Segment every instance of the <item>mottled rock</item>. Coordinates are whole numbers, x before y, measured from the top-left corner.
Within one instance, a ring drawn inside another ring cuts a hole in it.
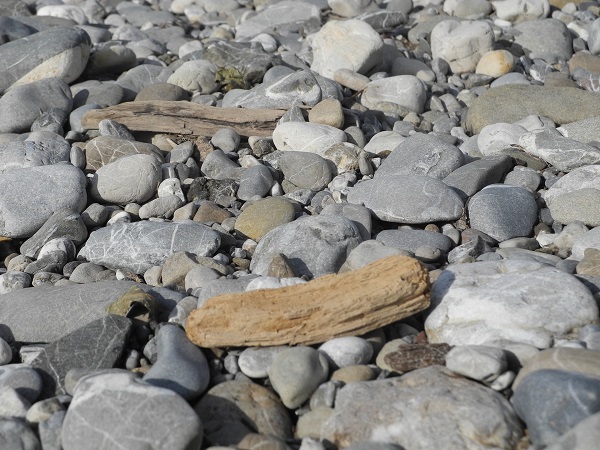
[[[235,230],[243,236],[258,241],[270,231],[279,226],[293,221],[295,214],[295,209],[292,203],[288,200],[282,197],[271,197],[254,202],[245,208],[237,218],[235,224]]]
[[[413,75],[399,75],[372,81],[366,85],[363,91],[361,98],[361,103],[367,108],[391,113],[398,112],[411,111],[417,113],[423,112],[427,95],[425,86],[423,82]]]

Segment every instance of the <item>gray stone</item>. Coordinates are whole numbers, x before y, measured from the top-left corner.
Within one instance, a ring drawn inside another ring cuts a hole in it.
[[[283,151],[288,150],[310,152],[318,154],[322,156],[332,146],[346,141],[346,136],[345,132],[336,128],[327,125],[297,122],[287,122],[278,125],[273,132],[273,142],[276,148]]]
[[[373,348],[370,342],[363,338],[352,336],[348,336],[331,339],[319,346],[318,351],[324,354],[327,359],[330,371],[345,367],[366,364],[370,362],[373,355]]]
[[[43,450],[60,450],[62,446],[60,434],[66,411],[57,411],[48,419],[39,423],[38,429]]]
[[[444,2],[443,9],[448,15],[471,20],[476,20],[485,18],[492,10],[490,3],[486,0],[449,0]]]
[[[259,13],[243,22],[235,28],[236,39],[251,38],[262,33],[274,33],[283,34],[296,33],[301,31],[306,34],[316,30],[321,26],[321,17],[319,8],[312,4],[307,2],[297,2],[286,0],[272,5]]]
[[[463,153],[456,147],[431,134],[416,134],[403,140],[380,165],[375,174],[375,178],[386,176],[423,175],[439,179],[443,179],[463,164],[464,160]]]
[[[557,136],[555,131],[549,130],[544,130],[525,134],[519,138],[519,144],[524,150],[533,155],[542,159],[563,172],[568,172],[577,168],[588,165],[596,164],[600,162],[600,149],[568,138]]]
[[[169,83],[155,83],[142,88],[135,97],[135,101],[153,101],[157,100],[164,101],[189,101],[192,96],[190,92],[177,85]]]
[[[518,144],[521,136],[527,133],[527,130],[522,126],[516,124],[500,123],[486,125],[480,132],[477,137],[477,145],[482,155],[488,156],[502,153],[505,149]]]
[[[340,273],[352,270],[355,270],[383,258],[400,254],[404,255],[408,255],[408,252],[395,248],[389,247],[378,241],[373,239],[369,239],[362,242],[350,252],[345,262],[339,270]]]
[[[114,120],[110,119],[102,119],[98,124],[98,129],[101,135],[102,136],[111,137],[124,140],[133,142],[135,139],[128,128],[124,125]],[[157,155],[159,154],[157,151]]]
[[[169,255],[179,251],[186,251],[201,256],[211,256],[219,248],[221,241],[219,234],[203,224],[192,222],[179,223],[146,221],[133,223],[120,223],[107,227],[99,229],[91,233],[86,244],[80,251],[79,255],[91,262],[111,268],[125,270],[137,274],[142,274],[152,266],[161,265]]]
[[[22,364],[11,364],[0,367],[0,389],[9,388],[13,389],[22,397],[33,404],[38,398],[42,390],[42,380],[39,374],[32,368],[28,365]]]
[[[279,395],[284,405],[290,409],[295,409],[302,405],[313,393],[320,384],[327,380],[329,372],[328,362],[324,355],[312,348],[299,346],[290,348],[276,354],[273,359],[271,366],[267,369],[270,381],[274,389]]]
[[[125,94],[124,89],[113,81],[105,81],[101,82],[96,80],[89,80],[72,86],[71,89],[74,104],[72,108],[77,108],[87,104],[96,104],[102,107],[113,106],[123,102]]]
[[[24,420],[28,409],[31,407],[31,404],[13,389],[9,387],[0,388],[0,418],[8,418]]]
[[[116,366],[124,350],[128,336],[132,328],[130,320],[122,316],[108,315],[81,327],[44,347],[41,354],[30,364],[41,376],[43,383],[41,398],[47,398],[67,393],[64,386],[64,377],[71,368],[93,369],[111,368]]]
[[[466,130],[474,134],[478,133],[487,125],[500,122],[512,123],[525,118],[533,114],[546,117],[560,125],[597,116],[597,112],[600,107],[600,99],[591,92],[564,87],[517,85],[506,85],[484,91],[470,106],[467,117]]]
[[[415,253],[421,247],[427,245],[440,250],[444,254],[448,253],[454,245],[454,242],[447,236],[443,234],[424,230],[400,229],[382,230],[377,235],[375,239],[387,246]]]
[[[74,81],[81,75],[88,61],[90,50],[90,39],[86,32],[76,27],[52,27],[45,30],[7,43],[1,46],[0,53],[0,71],[2,75],[0,85],[0,92],[5,92],[9,87],[32,82],[51,76],[62,79],[67,83]]]
[[[100,265],[95,264],[81,261],[79,265],[75,267],[69,277],[69,280],[75,283],[89,283],[99,281],[98,277],[102,276],[106,269],[106,268]]]
[[[496,11],[498,18],[515,23],[517,23],[529,20],[542,19],[548,16],[550,9],[550,4],[545,0],[527,0],[525,1],[492,1],[491,3]]]
[[[592,142],[600,142],[600,117],[591,117],[586,119],[564,124],[560,127],[556,129],[566,137],[585,144],[588,144]]]
[[[509,184],[509,185],[522,187],[528,190],[534,194],[537,190],[541,181],[541,177],[538,172],[531,168],[527,167],[520,166],[516,166],[511,172],[507,174],[504,180],[504,184]]]
[[[71,111],[73,102],[70,90],[66,82],[58,78],[44,78],[44,79],[17,86],[11,89],[0,98],[0,113],[2,118],[0,122],[0,133],[18,133],[30,131],[34,122],[44,114],[55,108],[59,109],[62,116],[62,125]]]
[[[200,348],[191,343],[187,338],[184,330],[174,325],[164,325],[155,336],[158,348],[158,360],[145,375],[142,380],[151,385],[172,390],[188,401],[195,399],[207,389],[210,378],[209,368],[206,358]]]
[[[432,285],[430,310],[425,323],[425,330],[431,343],[447,343],[451,345],[484,345],[489,341],[504,339],[533,345],[539,348],[549,348],[554,340],[567,336],[575,330],[594,321],[598,314],[598,308],[589,290],[573,276],[543,263],[517,260],[503,260],[454,265],[444,270]]]
[[[362,240],[367,240],[371,238],[372,225],[371,214],[369,210],[363,206],[354,204],[344,203],[340,204],[336,203],[327,205],[323,208],[320,214],[324,216],[331,215],[338,215],[346,218],[353,222],[359,231]]]
[[[530,20],[518,24],[514,27],[515,31],[515,37],[514,44],[519,45],[531,59],[542,59],[549,63],[553,63],[558,59],[568,61],[573,54],[572,38],[568,28],[561,20],[553,19]]]
[[[234,130],[230,128],[220,128],[212,137],[210,141],[216,148],[220,149],[224,152],[232,152],[236,151],[240,143],[240,137],[238,133]]]
[[[5,12],[0,12],[3,16],[0,20],[0,29],[2,30],[0,33],[0,44],[4,44],[30,35],[34,33],[38,30],[19,21],[13,18],[6,16]],[[28,13],[29,12],[25,4],[20,2],[20,6],[24,6]],[[10,8],[12,4],[7,7]]]
[[[256,196],[263,197],[270,191],[273,183],[273,178],[271,172],[267,166],[260,164],[252,166],[242,171],[239,187],[237,193],[238,198],[245,201],[250,199]]]
[[[207,177],[216,180],[239,180],[242,170],[236,163],[229,158],[227,156],[222,150],[216,149],[208,154],[202,163],[201,170]]]
[[[368,23],[355,19],[343,21],[329,21],[315,34],[310,38],[309,43],[313,50],[313,61],[311,66],[312,70],[327,78],[334,79],[334,73],[340,69],[346,69],[363,74],[368,74],[380,61],[383,55],[383,43],[379,34]]]
[[[54,211],[64,208],[77,212],[81,212],[85,206],[87,201],[85,189],[86,181],[85,177],[80,170],[68,164],[54,164],[54,165],[17,169],[0,175],[0,191],[2,195],[0,199],[0,235],[10,237],[31,237],[50,217]]]
[[[71,131],[82,133],[86,132],[88,129],[82,125],[82,121],[85,114],[89,111],[102,109],[102,106],[94,103],[86,103],[86,104],[73,108],[69,115],[69,124]]]
[[[16,290],[31,287],[32,283],[32,278],[30,274],[19,271],[8,271],[1,275],[0,276],[0,294],[4,294]]]
[[[417,113],[423,113],[427,96],[425,84],[414,75],[400,75],[372,81],[366,85],[362,93],[361,100],[361,104],[370,109],[383,111],[389,113],[401,113],[407,111],[411,111]]]
[[[258,85],[252,89],[238,97],[235,102],[235,106],[245,108],[288,109],[293,106],[302,105],[313,106],[320,102],[322,97],[321,88],[315,76],[308,70],[304,70],[295,72],[289,75],[285,75],[270,82]]]
[[[144,87],[160,82],[166,82],[169,77],[173,74],[173,70],[159,66],[148,64],[142,64],[127,71],[120,75],[116,82],[123,89],[124,99],[126,101],[132,101]]]
[[[411,372],[403,376],[385,380],[350,383],[341,389],[336,398],[334,414],[321,427],[321,439],[327,439],[341,448],[371,440],[399,445],[403,448],[419,449],[444,448],[452,447],[457,449],[484,448],[491,445],[497,448],[514,448],[522,435],[521,425],[510,404],[499,394],[481,385],[456,376],[446,369],[438,366],[433,366]],[[441,434],[430,430],[445,430]]]
[[[87,376],[80,380],[64,420],[61,435],[64,450],[74,450],[92,446],[96,448],[124,446],[133,450],[146,448],[165,449],[199,449],[202,442],[202,422],[185,400],[170,390],[155,387],[138,380],[134,374],[124,371]],[[148,406],[140,409],[140,405]],[[177,432],[171,432],[176,428]]]
[[[55,164],[64,161],[68,162],[70,155],[70,146],[66,141],[54,140],[39,142],[28,140],[23,141],[14,141],[0,145],[0,174],[13,169]]]
[[[360,233],[354,224],[346,218],[337,216],[308,216],[275,228],[262,237],[254,253],[250,268],[252,272],[261,275],[267,275],[269,267],[274,256],[280,253],[286,257],[290,266],[297,276],[304,275],[311,277],[316,277],[329,273],[336,273],[345,260],[349,252],[361,242]]]
[[[238,359],[239,368],[243,374],[251,378],[268,378],[268,368],[271,366],[274,356],[278,353],[289,348],[286,346],[274,346],[272,347],[249,347],[243,350]]]
[[[320,191],[326,187],[332,180],[332,172],[327,160],[320,155],[308,152],[287,151],[283,153],[278,162],[279,168],[283,173],[285,180],[297,188],[310,189],[316,191]]]
[[[516,237],[530,235],[538,217],[538,208],[534,195],[524,188],[501,184],[494,184],[486,187],[473,196],[468,203],[468,211],[471,227],[485,233],[498,241],[502,241]]]
[[[475,194],[488,185],[500,182],[505,173],[512,169],[513,163],[510,157],[506,155],[495,155],[493,156],[484,156],[480,159],[473,161],[458,168],[442,179],[444,183],[452,188],[465,200],[469,197]]]
[[[463,199],[449,187],[441,181],[424,175],[406,175],[402,177],[390,176],[383,176],[361,182],[349,190],[348,197],[348,203],[362,204],[373,212],[375,216],[382,220],[400,223],[415,224],[458,219],[463,213]]]
[[[542,447],[554,443],[559,437],[571,429],[578,423],[600,411],[600,378],[566,371],[558,370],[543,369],[528,374],[515,389],[512,400],[515,410],[527,425],[533,446]]]
[[[215,76],[218,70],[217,65],[205,60],[192,60],[184,63],[167,79],[167,83],[176,85],[188,91],[204,94],[211,94],[217,91],[220,87],[220,83],[217,82]]]
[[[150,199],[155,193],[162,176],[160,162],[153,156],[145,154],[136,154],[118,159],[99,168],[91,179],[90,188],[90,196],[99,201],[107,203],[114,203],[123,205],[129,203],[141,203]]]
[[[0,419],[0,443],[3,448],[14,450],[41,450],[41,445],[35,433],[22,421],[15,419]]]
[[[446,355],[446,367],[452,371],[461,375],[489,384],[495,380],[508,369],[507,357],[505,351],[499,348],[488,346],[467,345],[453,347]]]
[[[247,381],[226,381],[211,388],[203,398],[196,404],[195,409],[203,423],[205,439],[213,445],[222,446],[237,445],[245,436],[251,433],[269,434],[282,439],[292,438],[292,426],[288,412],[276,395],[271,391],[257,384]]]

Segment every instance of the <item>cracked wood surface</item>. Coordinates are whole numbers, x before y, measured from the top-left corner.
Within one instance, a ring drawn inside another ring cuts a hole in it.
[[[429,284],[427,271],[417,260],[404,256],[391,256],[377,261],[358,270],[341,274],[325,275],[307,283],[275,289],[268,289],[220,295],[211,298],[191,313],[186,322],[187,337],[199,347],[256,346],[287,345],[309,345],[324,342],[335,337],[360,335],[410,316],[429,307]]]
[[[81,122],[84,128],[91,129],[97,129],[100,121],[104,119],[112,119],[126,126],[133,131],[144,131],[201,136],[212,136],[218,129],[226,127],[232,128],[242,136],[261,136],[270,137],[278,121],[286,110],[264,109],[223,108],[204,105],[186,101],[136,101],[124,103],[98,110],[93,110],[86,112]]]

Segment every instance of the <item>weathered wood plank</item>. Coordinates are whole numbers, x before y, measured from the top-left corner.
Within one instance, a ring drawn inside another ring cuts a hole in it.
[[[222,295],[211,298],[191,313],[186,322],[187,337],[200,347],[261,346],[293,344],[309,345],[323,342],[334,337],[363,334],[424,310],[429,306],[429,284],[427,270],[415,259],[403,256],[395,256],[379,260],[358,270],[337,275],[326,275],[304,284],[269,290],[260,290]]]
[[[231,127],[242,136],[270,136],[278,121],[285,112],[284,110],[262,109],[224,108],[215,107],[184,101],[139,101],[124,103],[98,110],[93,110],[86,112],[82,120],[82,125],[88,129],[97,129],[100,121],[104,119],[112,119],[126,126],[133,131],[143,131],[202,136],[211,136],[219,129],[225,127]]]

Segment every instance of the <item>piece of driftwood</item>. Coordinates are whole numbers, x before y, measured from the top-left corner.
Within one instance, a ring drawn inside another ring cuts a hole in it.
[[[187,336],[192,342],[201,347],[294,345],[309,345],[323,342],[335,337],[360,335],[412,315],[427,308],[429,304],[429,284],[427,271],[417,260],[404,256],[391,256],[377,261],[360,269],[337,275],[326,275],[304,284],[268,290],[260,290],[220,295],[209,299],[199,308],[193,311],[186,321]]]
[[[226,127],[232,128],[242,136],[271,136],[277,122],[286,110],[264,109],[223,108],[208,106],[186,101],[136,101],[121,104],[97,110],[91,110],[85,113],[82,122],[83,127],[90,129],[97,129],[100,121],[104,119],[112,119],[126,126],[133,131],[145,131],[176,134],[204,136],[212,136],[218,129]]]

